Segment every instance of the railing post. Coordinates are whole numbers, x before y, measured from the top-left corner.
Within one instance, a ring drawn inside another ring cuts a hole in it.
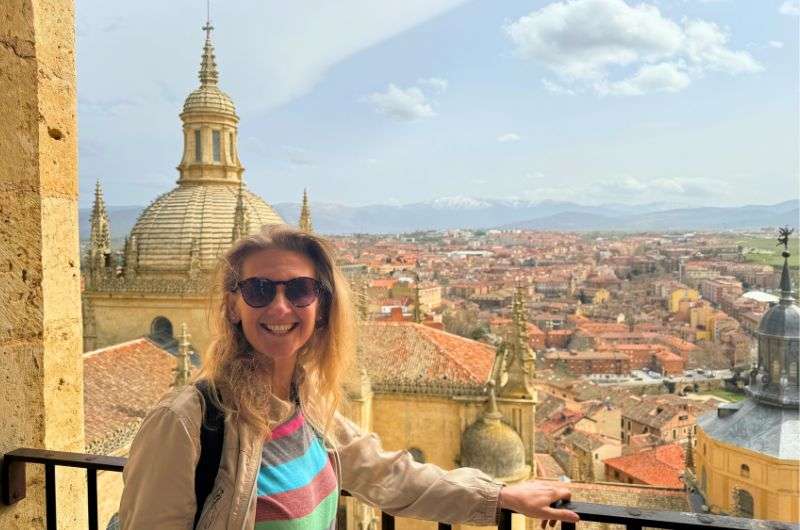
[[[498,530],[512,530],[512,512],[506,509],[502,509],[500,515],[500,519],[498,527]]]
[[[381,514],[381,530],[395,530],[395,520],[394,516],[382,511]]]
[[[0,477],[0,487],[3,495],[2,502],[6,505],[13,505],[26,497],[26,462],[17,460],[12,457],[5,455],[3,459],[2,468],[2,477]]]
[[[56,496],[55,465],[49,463],[45,465],[45,485],[46,507],[46,526],[47,530],[57,530]]]
[[[87,469],[87,485],[88,507],[88,518],[89,530],[98,530],[98,514],[97,469]]]

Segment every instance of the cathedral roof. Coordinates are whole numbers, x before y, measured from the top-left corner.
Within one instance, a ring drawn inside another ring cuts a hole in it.
[[[135,238],[138,249],[137,269],[139,274],[150,272],[168,271],[181,272],[188,270],[194,258],[199,269],[211,269],[216,265],[218,256],[230,246],[234,227],[239,187],[226,184],[181,185],[159,197],[143,211],[131,232],[131,239]],[[262,225],[283,223],[281,217],[262,198],[244,188],[242,193],[251,232],[258,231]]]
[[[481,394],[490,376],[495,356],[495,349],[485,344],[413,322],[378,322],[368,321],[360,324],[358,353],[359,363],[366,371],[375,391],[389,391],[451,395],[456,394]]]
[[[800,460],[800,416],[797,408],[776,407],[763,404],[754,399],[747,399],[735,405],[725,405],[724,409],[735,412],[729,415],[720,415],[716,412],[708,413],[698,419],[698,424],[709,437],[722,442],[747,449],[783,460]]]
[[[175,359],[171,354],[148,339],[142,338],[85,353],[83,357],[84,369],[84,397],[86,450],[90,453],[109,454],[126,446],[131,440],[145,415],[171,387],[174,377]]]

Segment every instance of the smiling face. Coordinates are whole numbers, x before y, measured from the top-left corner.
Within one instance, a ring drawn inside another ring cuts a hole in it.
[[[245,337],[254,350],[273,359],[276,364],[294,363],[298,351],[313,335],[320,301],[316,300],[306,307],[296,307],[285,298],[285,285],[280,285],[272,302],[265,307],[253,308],[246,303],[238,290],[232,294],[230,306],[230,318],[234,323],[241,322]],[[276,281],[284,281],[299,277],[307,277],[316,278],[316,272],[312,261],[304,255],[296,252],[277,249],[260,250],[247,257],[242,266],[241,279],[245,280],[253,277],[266,278]]]

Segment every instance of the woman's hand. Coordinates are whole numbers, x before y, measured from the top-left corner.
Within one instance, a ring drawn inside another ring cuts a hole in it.
[[[551,504],[560,500],[566,502],[570,500],[571,495],[569,489],[547,482],[529,481],[505,486],[501,488],[498,501],[501,508],[509,509],[529,517],[541,519],[541,528],[545,529],[549,521],[550,526],[555,526],[556,521],[564,521],[572,523],[576,523],[580,520],[577,514],[569,510],[552,508]]]

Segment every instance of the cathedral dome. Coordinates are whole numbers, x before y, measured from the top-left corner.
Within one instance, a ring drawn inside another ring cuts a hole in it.
[[[136,268],[139,274],[150,272],[166,272],[185,273],[193,260],[198,269],[211,269],[216,265],[217,259],[231,244],[240,192],[248,227],[245,232],[256,232],[262,225],[285,223],[269,204],[255,194],[241,187],[229,184],[205,184],[200,185],[182,185],[160,196],[142,212],[131,232],[131,241],[135,241],[137,252]]]
[[[234,103],[230,97],[216,86],[212,85],[199,87],[188,95],[184,103],[183,113],[196,112],[218,112],[236,116]]]

